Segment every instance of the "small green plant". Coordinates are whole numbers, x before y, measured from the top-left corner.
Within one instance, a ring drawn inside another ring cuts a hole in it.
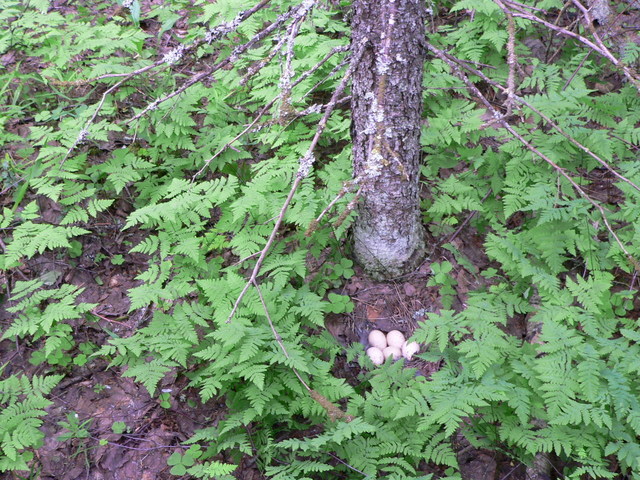
[[[438,286],[441,297],[441,301],[443,308],[447,309],[451,308],[454,298],[456,294],[455,285],[457,285],[457,281],[451,274],[453,267],[451,263],[447,261],[444,261],[440,263],[435,262],[431,264],[432,276],[428,281],[427,286]]]
[[[57,441],[66,441],[72,439],[85,439],[90,437],[89,429],[93,420],[89,419],[82,421],[79,418],[78,414],[75,412],[69,412],[66,416],[66,421],[58,422],[58,425],[62,427],[68,431],[57,437]]]
[[[46,363],[52,366],[66,367],[75,360],[70,353],[73,348],[70,338],[62,338],[57,349],[52,351],[48,355],[44,348],[34,351],[28,361],[33,365],[39,365]]]
[[[75,365],[82,366],[86,365],[90,360],[90,358],[95,351],[97,350],[97,346],[91,342],[82,342],[77,347],[80,353],[76,354],[73,358],[73,362]]]
[[[129,428],[125,422],[119,421],[117,421],[112,424],[112,431],[117,434],[121,434],[128,431],[130,429]]]
[[[171,408],[171,397],[170,393],[164,392],[158,395],[158,400],[161,407],[166,409]]]
[[[195,462],[202,454],[199,446],[192,446],[182,454],[176,451],[167,460],[168,465],[172,467],[170,471],[171,474],[180,476],[186,474],[188,468],[193,466]]]
[[[69,246],[68,251],[70,258],[77,258],[81,256],[83,251],[83,246],[81,242],[77,240],[72,240],[70,243],[70,248]]]
[[[341,295],[333,293],[329,293],[328,298],[329,303],[326,308],[326,311],[332,313],[349,313],[353,311],[354,307],[352,302],[349,297],[345,295]]]
[[[76,449],[72,457],[82,455],[86,469],[90,468],[89,452],[98,447],[94,445],[90,445],[88,441],[85,441],[91,437],[89,429],[94,419],[90,418],[81,422],[76,412],[69,412],[66,416],[66,421],[57,422],[62,427],[68,431],[57,437],[57,440],[61,442],[70,441],[74,442]]]
[[[103,392],[109,388],[106,385],[98,383],[93,386],[93,391],[98,394],[102,393]]]
[[[111,257],[111,260],[110,260],[112,264],[118,266],[123,264],[125,260],[124,259],[123,255],[118,254]]]
[[[170,473],[174,475],[181,476],[189,473],[190,477],[207,479],[212,478],[218,480],[232,480],[235,478],[229,474],[237,468],[236,465],[224,464],[218,461],[202,462],[211,456],[202,451],[200,445],[193,445],[182,454],[176,451],[168,458],[167,463],[171,467]],[[202,463],[196,464],[199,459]]]
[[[349,259],[345,258],[341,258],[339,262],[329,267],[330,273],[328,273],[328,277],[333,280],[337,282],[341,283],[351,278],[354,274],[353,265],[353,261]]]

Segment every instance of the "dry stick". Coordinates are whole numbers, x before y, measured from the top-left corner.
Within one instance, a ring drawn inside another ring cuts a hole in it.
[[[287,360],[290,360],[291,358],[287,350],[282,341],[282,338],[277,331],[270,316],[268,308],[263,296],[260,288],[255,278],[252,282],[257,292],[261,302],[267,319],[274,337]],[[302,384],[307,391],[311,391],[311,389],[304,380],[299,373],[295,367],[290,367],[298,379]]]
[[[506,115],[511,116],[515,93],[515,70],[517,62],[515,52],[515,22],[512,14],[500,0],[494,0],[503,11],[508,21],[507,29],[508,33],[507,50],[507,64],[509,69],[507,81],[507,88],[506,92],[507,96],[506,105],[507,108]]]
[[[59,164],[62,165],[77,146],[83,142],[87,138],[88,134],[88,129],[93,122],[94,122],[106,100],[107,96],[113,91],[118,88],[126,81],[131,77],[128,76],[116,83],[104,92],[100,101],[95,111],[90,119],[86,122],[84,126],[79,133],[78,136],[65,155]]]
[[[271,24],[259,32],[250,40],[244,44],[235,47],[229,56],[215,65],[196,75],[189,79],[181,86],[169,94],[152,102],[140,112],[126,122],[129,123],[138,119],[150,111],[155,109],[159,105],[180,94],[190,87],[206,78],[221,69],[236,62],[241,55],[261,41],[279,27],[291,17],[297,18],[306,14],[312,7],[316,0],[306,0],[292,10],[281,15]]]
[[[523,9],[529,9],[533,11],[537,11],[545,15],[549,13],[547,10],[523,4],[513,0],[509,0],[509,3],[516,5],[522,8]]]
[[[202,38],[198,39],[187,45],[180,45],[164,56],[159,60],[150,65],[129,73],[105,74],[91,79],[81,81],[89,84],[94,81],[109,78],[126,77],[127,79],[164,64],[173,64],[185,54],[195,49],[204,43],[210,44],[238,28],[240,24],[270,3],[270,0],[262,0],[252,8],[239,12],[232,21],[226,22],[211,29]],[[75,84],[76,82],[70,82]]]
[[[530,151],[541,158],[551,166],[571,184],[576,191],[599,211],[605,225],[628,260],[639,273],[640,271],[640,264],[628,251],[611,226],[607,218],[604,208],[592,199],[584,192],[580,186],[566,171],[547,156],[532,145],[523,137],[517,132],[513,128],[499,113],[479,90],[458,67],[455,62],[451,61],[443,52],[432,45],[427,43],[428,48],[439,58],[449,65],[452,70],[483,103],[501,125],[513,136],[518,140]]]
[[[365,472],[361,471],[345,462],[335,455],[329,452],[327,452],[327,454],[350,469],[365,476],[365,478],[370,478],[370,475],[367,475]]]
[[[452,235],[446,240],[441,243],[440,246],[452,242],[460,233],[464,228],[475,216],[478,212],[478,210],[474,210],[469,214]],[[481,200],[481,204],[485,202],[493,191],[491,187]]]
[[[331,51],[326,54],[324,58],[319,61],[316,65],[304,73],[293,83],[293,88],[307,78],[316,71],[328,61],[334,54],[345,52],[349,50],[349,45],[343,45],[341,46],[332,47]]]
[[[598,37],[595,43],[581,35],[551,23],[525,11],[507,0],[504,2],[512,7],[518,12],[512,12],[513,16],[526,19],[543,25],[559,34],[573,38],[579,41],[610,61],[615,66],[620,69],[630,82],[640,91],[640,81],[635,77],[634,72],[630,69],[622,62],[617,59],[606,47]]]
[[[210,43],[235,30],[244,21],[256,12],[266,6],[271,0],[261,0],[257,5],[250,9],[240,12],[233,21],[225,23],[208,31],[204,39],[197,40],[188,45],[181,45],[165,56],[161,59],[147,66],[138,69],[132,72],[115,74],[106,74],[86,80],[81,80],[70,82],[61,82],[53,79],[49,79],[53,84],[72,85],[82,85],[109,78],[124,78],[105,91],[102,96],[101,100],[92,117],[88,120],[76,139],[61,161],[61,165],[65,162],[74,149],[86,139],[88,135],[88,128],[94,122],[104,103],[108,94],[120,87],[123,83],[132,78],[152,69],[165,64],[170,65],[179,59],[185,53],[204,43]],[[154,102],[154,109],[158,104]]]
[[[612,58],[614,58],[609,50],[600,37],[600,34],[598,33],[593,25],[593,18],[591,18],[591,14],[588,9],[577,0],[572,0],[573,4],[581,11],[584,17],[587,22],[587,28],[600,48],[611,55]],[[628,68],[623,61],[619,61],[621,67],[624,69]],[[638,86],[637,79],[635,80],[634,85]],[[630,69],[629,73],[633,73]],[[633,82],[633,79],[629,79]],[[632,76],[635,78],[635,75]],[[607,33],[605,30],[605,34]]]
[[[358,50],[354,55],[352,61],[341,82],[334,92],[330,101],[327,105],[326,111],[319,123],[315,134],[307,151],[300,161],[301,165],[286,200],[282,206],[276,222],[264,248],[263,248],[249,279],[238,297],[225,323],[229,323],[235,314],[243,298],[253,282],[255,282],[265,258],[273,243],[278,232],[280,226],[284,220],[284,216],[295,193],[300,184],[309,172],[313,162],[313,153],[322,133],[342,91],[346,88],[347,82],[355,65],[358,61],[364,49],[364,41],[358,46]]]
[[[123,78],[128,79],[134,76],[136,76],[166,63],[165,61],[161,59],[151,64],[131,72],[105,74],[87,79],[83,79],[72,81],[63,81],[50,77],[44,77],[51,83],[58,86],[81,86],[93,83],[102,80],[112,78]]]
[[[292,23],[292,24],[287,35],[285,61],[279,86],[281,91],[279,97],[281,100],[280,108],[278,113],[279,121],[286,123],[286,119],[293,111],[291,104],[291,92],[292,90],[291,79],[294,74],[292,64],[294,53],[295,38],[297,37],[302,19],[298,19]]]
[[[198,172],[195,173],[192,178],[192,182],[196,180],[197,177],[201,175],[211,162],[221,154],[228,148],[229,148],[238,140],[245,134],[252,129],[252,128],[260,119],[271,107],[277,101],[278,97],[274,97],[267,105],[266,104],[251,123],[241,132],[235,137],[220,148],[212,157],[208,159]]]
[[[267,113],[274,104],[278,100],[279,96],[276,96],[266,105],[262,108],[254,120],[235,137],[224,145],[210,158],[206,161],[204,166],[192,177],[192,181],[195,181],[196,177],[202,174],[212,161],[229,148],[244,135],[251,130],[263,115]],[[292,87],[296,86],[307,78],[312,74],[334,54],[345,51],[345,47],[334,47],[319,64],[304,73],[293,83]]]
[[[628,184],[640,192],[640,187],[616,171],[606,162],[587,147],[583,145],[568,134],[548,116],[521,97],[514,95],[514,100],[530,109],[535,113],[539,115],[550,125],[573,144],[597,161],[611,173],[622,181]],[[450,60],[459,64],[473,74],[478,76],[487,83],[506,92],[506,88],[494,81],[485,75],[481,71],[468,67],[461,61],[444,52],[442,53],[450,59]]]
[[[590,56],[592,52],[590,50],[584,57],[571,75],[567,80],[564,85],[561,91],[565,91],[573,80],[577,75],[584,65],[586,61]]]
[[[311,222],[305,233],[305,236],[309,237],[316,229],[322,219],[333,207],[346,193],[350,193],[355,187],[358,184],[352,180],[345,182],[340,190],[336,195],[332,201],[327,205],[316,219]]]
[[[299,102],[300,101],[309,95],[317,88],[324,83],[330,78],[332,77],[339,71],[348,63],[349,59],[345,57],[345,59],[333,68],[325,77],[320,80],[314,85],[304,94],[299,98]],[[343,46],[341,47],[334,47],[334,50],[341,51],[339,52],[348,50],[349,46]],[[312,68],[313,71],[317,70],[317,67]],[[298,82],[293,85],[296,86]]]
[[[309,386],[304,380],[295,367],[290,367],[298,379],[313,399],[323,407],[327,413],[331,421],[333,422],[340,419],[350,423],[354,418],[354,417],[345,413],[338,407],[318,392],[311,388]],[[275,339],[279,345],[285,357],[290,361],[291,358],[283,343],[282,338],[277,331],[271,318],[267,305],[257,281],[253,278],[252,282],[257,291],[269,324]]]
[[[347,205],[343,211],[333,224],[333,227],[336,228],[340,227],[345,220],[346,220],[349,215],[355,208],[360,199],[363,188],[361,185],[353,198]]]
[[[524,105],[539,115],[549,124],[563,136],[577,147],[600,163],[604,167],[615,176],[622,181],[630,185],[640,193],[640,187],[633,182],[617,172],[606,162],[593,152],[587,147],[583,145],[568,134],[558,125],[538,109],[522,98],[516,96],[515,99],[518,103]]]
[[[544,58],[547,64],[551,64],[556,56],[559,55],[567,41],[567,38],[563,38],[561,44],[557,47],[555,52],[549,57],[549,54],[553,45],[553,40],[554,36],[553,31],[549,30],[547,33],[550,35],[547,38],[547,47]],[[561,19],[568,6],[569,2],[566,0],[562,7],[557,13],[554,23],[557,26]],[[577,20],[573,20],[567,27],[570,31],[578,22]],[[543,14],[547,15],[548,11]],[[522,9],[522,5],[518,4]]]
[[[245,86],[247,82],[268,64],[270,63],[280,50],[286,38],[284,35],[278,42],[271,50],[267,56],[251,65],[247,70],[247,73],[240,79],[239,84],[241,86]]]

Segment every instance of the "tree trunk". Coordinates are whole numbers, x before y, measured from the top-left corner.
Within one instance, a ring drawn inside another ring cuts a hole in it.
[[[415,267],[424,249],[424,240],[419,208],[418,185],[420,150],[420,125],[422,109],[422,86],[424,55],[423,40],[425,36],[425,6],[423,0],[355,0],[353,5],[352,40],[355,49],[364,44],[366,49],[354,69],[352,84],[352,129],[354,176],[362,183],[361,197],[354,229],[354,247],[356,259],[373,278],[391,278],[405,273]]]

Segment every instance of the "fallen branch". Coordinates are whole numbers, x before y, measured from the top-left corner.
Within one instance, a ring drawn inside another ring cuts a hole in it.
[[[300,161],[300,166],[298,172],[287,197],[281,208],[275,224],[265,246],[261,251],[258,259],[249,279],[236,300],[226,322],[229,323],[234,316],[249,288],[256,280],[265,258],[273,243],[284,218],[286,212],[294,195],[303,179],[309,174],[314,161],[314,150],[326,126],[328,120],[341,94],[344,90],[351,75],[353,68],[360,58],[364,49],[364,42],[362,42],[354,53],[351,64],[345,74],[341,82],[335,90],[323,116],[319,123],[315,134],[307,151]]]
[[[313,399],[325,409],[329,418],[333,422],[339,420],[343,420],[350,423],[355,417],[344,413],[340,408],[316,391],[309,387],[295,367],[290,367],[295,375]],[[285,357],[289,360],[291,359],[281,337],[277,331],[269,313],[267,305],[257,281],[254,278],[251,282],[255,287],[261,302],[267,319],[274,337]]]
[[[190,78],[182,85],[172,92],[152,102],[140,112],[128,120],[127,123],[133,122],[145,115],[150,111],[155,109],[161,104],[182,93],[190,87],[200,82],[214,73],[235,63],[240,57],[240,56],[263,40],[275,30],[292,17],[295,19],[305,16],[308,12],[315,4],[315,0],[305,0],[304,2],[287,12],[281,15],[272,23],[257,33],[252,39],[245,43],[234,48],[229,56],[202,72]]]
[[[579,34],[558,26],[527,12],[517,4],[513,3],[508,0],[504,0],[505,4],[511,6],[514,11],[511,12],[514,17],[524,18],[533,22],[541,24],[561,35],[570,37],[577,40],[608,60],[617,68],[621,70],[625,77],[640,91],[640,82],[633,71],[621,61],[617,59],[603,43],[596,34],[596,43]],[[573,0],[573,3],[581,9],[590,23],[591,21],[588,11],[577,0]]]
[[[231,140],[221,147],[211,156],[192,178],[193,181],[204,172],[211,162],[229,148],[248,132],[253,130],[258,121],[265,115],[281,96],[276,96],[261,109],[251,123],[247,126],[237,135]],[[345,47],[335,47],[317,65],[304,72],[293,82],[292,87],[293,88],[310,76],[324,63],[332,56],[337,53],[345,51]],[[330,76],[334,73],[333,71],[328,75]]]
[[[611,226],[608,220],[603,207],[588,196],[581,187],[566,171],[547,156],[532,145],[521,135],[506,121],[504,116],[499,113],[480,91],[459,68],[457,64],[453,61],[442,51],[431,44],[427,43],[428,49],[444,62],[447,63],[456,76],[462,80],[468,88],[485,106],[492,114],[498,123],[531,152],[545,161],[567,180],[578,193],[582,197],[594,206],[599,212],[607,229],[636,271],[640,272],[640,263],[628,251]]]
[[[639,192],[640,192],[640,187],[624,176],[619,173],[604,160],[563,130],[563,129],[548,116],[541,111],[526,100],[518,95],[512,96],[516,102],[528,108],[542,118],[554,129],[574,145],[597,161],[613,175],[622,181],[626,183]],[[445,52],[441,52],[452,61],[460,65],[467,70],[489,84],[507,93],[508,89],[486,76],[480,70],[474,69],[468,66],[463,62],[450,55]]]

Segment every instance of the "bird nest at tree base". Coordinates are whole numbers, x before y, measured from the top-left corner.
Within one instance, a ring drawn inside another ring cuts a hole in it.
[[[382,283],[373,280],[363,272],[361,268],[356,267],[356,274],[346,283],[341,291],[349,296],[354,304],[354,311],[347,315],[329,315],[325,320],[325,325],[329,332],[345,347],[355,343],[361,343],[365,349],[368,345],[368,334],[375,329],[386,333],[395,330],[402,332],[408,341],[421,321],[428,321],[426,314],[430,312],[437,312],[441,307],[437,287],[426,287],[430,272],[429,263],[422,263],[410,276]],[[427,362],[415,357],[405,363],[407,367],[417,368],[421,374],[428,376],[439,368],[439,362]]]

